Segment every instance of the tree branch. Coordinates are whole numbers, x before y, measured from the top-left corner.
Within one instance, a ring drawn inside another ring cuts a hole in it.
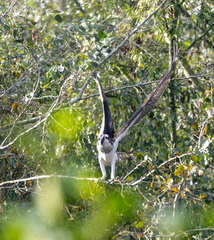
[[[8,184],[14,184],[18,183],[23,182],[34,180],[44,179],[49,178],[68,178],[77,180],[94,181],[99,181],[99,178],[87,178],[71,176],[61,175],[42,175],[40,176],[36,176],[27,178],[12,180],[7,181],[0,183],[0,187],[1,187]],[[152,170],[144,176],[140,178],[140,179],[133,182],[127,183],[121,183],[115,182],[116,186],[117,185],[123,185],[134,186],[138,184],[144,180],[158,169],[172,161],[176,159],[177,158],[181,158],[193,154],[190,152],[188,153],[182,154],[182,155],[171,158],[164,162],[154,169]],[[108,181],[103,181],[101,182],[108,183],[109,183]],[[134,170],[136,169],[138,168],[134,168]],[[114,183],[114,182],[110,182],[110,183]],[[140,165],[142,163],[141,161]]]
[[[152,84],[156,84],[160,82],[160,80],[156,80],[158,81],[145,82],[147,83],[142,82],[135,84],[122,87],[119,87],[105,91],[105,94],[111,93],[119,91],[126,89],[131,89],[131,88],[143,86]],[[77,99],[73,100],[73,102],[66,103],[62,104],[53,111],[55,111],[59,110],[61,107],[65,107],[73,104],[79,101],[86,100],[94,97],[99,96],[99,93],[95,93],[84,97],[81,97]],[[44,117],[46,115],[42,115],[37,117],[36,117],[20,121],[16,122],[15,126],[24,125],[25,125],[36,122],[37,121]],[[201,75],[196,75],[187,77],[179,78],[174,78],[170,81],[173,81],[188,80],[197,76],[198,77],[206,77],[213,76],[213,74],[203,74]],[[1,125],[0,130],[6,130],[12,127],[13,127],[14,124],[8,124],[6,125],[2,126]]]
[[[15,125],[18,126],[24,125],[36,122],[41,119],[44,115],[43,115],[29,119],[23,120],[16,123]],[[13,127],[14,124],[10,124],[0,127],[0,130],[5,130],[10,128]]]
[[[160,9],[168,0],[164,0],[157,9],[152,13],[141,23],[133,30],[129,33],[127,35],[123,41],[111,52],[101,61],[98,63],[97,68],[98,69],[105,63],[106,63],[108,59],[109,59],[121,49],[130,38],[133,35],[148,21],[151,17],[157,13]],[[86,82],[80,91],[77,97],[73,99],[71,99],[69,103],[71,104],[75,103],[79,100],[81,99],[83,93],[90,82],[94,74],[94,70],[90,75],[86,81]]]
[[[202,36],[200,36],[196,39],[190,44],[189,45],[185,50],[185,52],[186,52],[192,48],[196,43],[209,33],[209,31],[213,28],[214,24],[213,24],[202,34],[200,35]]]
[[[194,229],[188,230],[182,233],[175,236],[173,237],[176,239],[180,239],[180,237],[185,235],[189,233],[196,232],[212,231],[214,232],[214,226],[210,226],[212,227],[198,229]],[[206,239],[210,239],[208,238],[210,237],[206,238]]]
[[[7,181],[0,183],[0,187],[1,187],[8,184],[15,184],[19,183],[24,182],[35,180],[51,178],[66,178],[78,180],[82,180],[97,181],[100,179],[98,178],[86,178],[70,176],[60,175],[42,175],[40,176],[36,176],[27,178],[12,180]]]
[[[30,128],[29,128],[25,131],[16,136],[12,141],[11,139],[9,143],[4,145],[4,144],[7,140],[11,134],[14,127],[15,127],[16,121],[13,124],[9,133],[5,139],[1,142],[0,149],[4,149],[12,145],[18,138],[36,128],[42,123],[45,122],[52,112],[53,110],[56,106],[57,105],[64,90],[64,88],[66,85],[69,79],[70,78],[67,78],[61,87],[60,90],[58,97],[52,104],[51,106],[44,116],[44,118],[42,119]]]
[[[176,156],[167,160],[152,170],[144,176],[143,175],[140,179],[133,182],[129,184],[127,184],[133,186],[138,184],[144,180],[158,169],[159,169],[163,166],[169,163],[170,162],[175,160],[175,159],[184,157],[192,154],[190,151],[189,153],[185,153],[179,156]]]
[[[4,17],[13,9],[13,8],[16,4],[18,0],[14,0],[11,4],[7,11],[1,16]]]

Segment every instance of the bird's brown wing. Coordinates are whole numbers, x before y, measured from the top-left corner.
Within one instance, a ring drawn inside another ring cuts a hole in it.
[[[102,103],[103,113],[103,117],[102,126],[100,131],[100,135],[104,134],[108,134],[110,138],[114,138],[114,134],[113,121],[110,110],[109,105],[106,98],[104,91],[100,82],[97,76],[95,76],[95,80],[97,84],[99,91],[100,96]]]
[[[155,90],[151,93],[147,99],[140,107],[124,125],[116,136],[115,141],[121,141],[126,135],[130,128],[136,124],[146,115],[153,109],[156,104],[163,94],[169,83],[175,67],[176,62],[175,60],[177,53],[177,48],[174,47],[174,49],[171,54],[171,64],[169,68],[169,70],[164,76],[157,86]]]

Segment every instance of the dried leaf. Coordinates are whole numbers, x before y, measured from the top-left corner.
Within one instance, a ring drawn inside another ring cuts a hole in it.
[[[19,106],[17,102],[14,102],[11,107],[13,111],[14,110],[17,110]]]

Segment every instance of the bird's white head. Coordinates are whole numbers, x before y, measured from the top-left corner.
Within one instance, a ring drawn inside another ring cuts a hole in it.
[[[102,134],[99,139],[101,144],[102,144],[107,141],[110,142],[109,137],[109,135],[107,134]]]

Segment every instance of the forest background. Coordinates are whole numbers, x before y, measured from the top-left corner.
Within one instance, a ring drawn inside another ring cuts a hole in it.
[[[214,128],[213,121],[214,107],[213,103],[214,77],[214,1],[194,0],[137,1],[125,0],[54,0],[21,0],[5,1],[1,0],[0,5],[0,174],[0,239],[22,240],[27,239],[181,239],[211,239],[214,235],[214,180],[213,171],[214,155],[213,138]],[[133,128],[119,146],[122,162],[117,165],[117,180],[113,183],[96,181],[101,175],[97,158],[96,142],[102,119],[102,110],[97,88],[93,76],[94,71],[98,73],[108,99],[113,115],[116,132],[147,97],[167,71],[169,64],[169,46],[172,39],[176,40],[179,50],[175,71],[164,95],[154,110]]]

